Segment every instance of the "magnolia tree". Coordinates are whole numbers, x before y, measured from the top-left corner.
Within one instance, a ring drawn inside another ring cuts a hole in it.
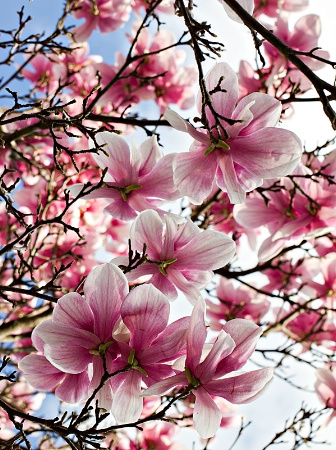
[[[303,148],[300,138],[289,127],[299,102],[315,102],[329,121],[331,130],[336,128],[336,89],[332,78],[320,77],[317,70],[334,66],[327,50],[319,47],[321,24],[318,15],[305,14],[309,0],[209,0],[207,17],[200,15],[196,4],[189,0],[68,0],[60,2],[62,12],[49,33],[35,33],[24,7],[16,13],[17,27],[1,30],[1,93],[0,278],[1,312],[0,449],[187,449],[196,441],[204,448],[213,448],[218,428],[236,427],[235,440],[219,448],[238,448],[248,423],[251,431],[258,413],[243,417],[239,405],[254,401],[280,377],[300,392],[302,400],[315,386],[316,408],[297,401],[294,414],[283,424],[273,420],[273,438],[269,433],[261,445],[264,449],[286,442],[285,449],[324,444],[318,433],[336,414],[335,326],[336,224],[336,154],[329,140],[314,148]],[[250,59],[233,68],[212,27],[212,9],[216,7],[224,27],[238,21],[236,40],[248,34],[255,47]],[[100,33],[107,34],[112,48],[106,57],[90,54],[89,42]],[[195,430],[188,446],[180,437],[185,426]],[[300,383],[291,376],[302,369],[312,375]],[[54,399],[52,412],[41,405],[44,399]]]

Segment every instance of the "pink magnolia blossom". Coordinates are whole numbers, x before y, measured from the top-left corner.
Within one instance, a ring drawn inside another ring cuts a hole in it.
[[[253,69],[249,62],[242,60],[244,61],[240,61],[238,74],[239,90],[239,100],[251,93],[256,92],[260,92],[264,91],[264,87],[262,81],[261,83],[260,77],[257,71]]]
[[[88,40],[94,29],[98,27],[101,33],[109,33],[121,27],[128,21],[131,11],[131,0],[81,0],[73,14],[76,19],[85,19],[85,23],[73,29],[72,32],[77,42]]]
[[[277,20],[275,26],[272,26],[272,31],[280,40],[293,49],[302,52],[308,52],[319,47],[318,42],[321,32],[321,22],[319,16],[311,14],[301,17],[295,24],[293,31],[289,31],[288,17],[285,15],[280,15]],[[311,82],[281,53],[273,46],[269,43],[265,41],[264,48],[267,56],[273,69],[267,83],[271,83],[276,76],[284,70],[288,70],[288,75],[291,81],[299,84],[302,91],[306,90],[311,86]],[[322,69],[326,64],[308,56],[300,56],[307,66],[314,71]],[[321,50],[315,50],[313,54],[328,60],[330,55],[329,52]]]
[[[180,197],[173,183],[172,170],[172,161],[173,155],[167,155],[163,157],[155,137],[149,138],[140,145],[139,150],[134,144],[131,152],[129,147],[125,140],[116,134],[107,132],[102,132],[96,135],[96,140],[101,149],[98,154],[93,156],[96,162],[102,169],[108,168],[103,187],[102,187],[82,197],[86,199],[93,199],[102,198],[111,202],[104,210],[116,218],[122,220],[133,220],[137,215],[137,211],[143,211],[147,209],[155,209],[161,216],[165,213],[155,206],[161,200],[174,200]],[[72,195],[77,195],[83,189],[83,185],[74,185],[69,188]]]
[[[158,6],[156,7],[156,11],[167,14],[174,14],[175,10],[174,5],[174,0],[162,0]],[[147,8],[150,4],[151,3],[147,0],[133,0],[132,4],[132,8],[136,10],[138,10],[141,8]]]
[[[59,79],[56,68],[57,64],[50,56],[50,58],[42,54],[38,54],[34,56],[30,62],[30,64],[33,68],[33,71],[26,68],[22,68],[22,76],[26,78],[35,84],[36,89],[40,91],[46,91],[46,90],[50,93],[54,92],[57,88],[59,84]]]
[[[233,257],[235,250],[235,245],[232,239],[222,233],[210,230],[201,231],[193,222],[189,220],[183,224],[178,224],[177,220],[166,215],[162,221],[156,211],[149,210],[141,213],[132,225],[130,235],[132,248],[141,252],[146,243],[147,261],[136,269],[127,273],[127,277],[131,282],[143,275],[152,275],[148,282],[155,286],[172,300],[178,296],[176,288],[183,292],[191,303],[196,301],[200,295],[200,290],[210,283],[213,276],[212,270],[225,266]],[[128,264],[125,259],[115,260],[116,264]]]
[[[322,345],[334,351],[335,349],[336,330],[335,313],[331,311],[326,312],[323,304],[320,300],[319,306],[314,304],[308,306],[305,299],[301,296],[295,299],[298,306],[294,306],[287,310],[282,309],[278,311],[276,321],[282,320],[284,323],[282,327],[282,332],[301,345],[301,352],[305,352],[311,349],[312,344],[318,345]],[[301,311],[299,306],[302,305]]]
[[[173,45],[176,40],[174,33],[161,29],[152,38],[147,28],[144,28],[138,38],[134,51],[135,55],[145,55],[142,65],[138,65],[136,72],[139,76],[149,80],[149,86],[152,92],[152,96],[160,108],[160,112],[164,112],[168,105],[175,104],[180,108],[185,109],[190,108],[194,103],[194,92],[192,88],[193,84],[197,81],[197,70],[191,66],[184,67],[183,64],[186,58],[186,52],[180,49],[173,48]],[[138,23],[136,23],[133,30],[133,35],[129,37],[131,43],[138,30]],[[146,56],[148,53],[158,52],[155,54]]]
[[[270,305],[266,298],[256,294],[253,290],[243,286],[235,287],[231,281],[221,277],[217,289],[217,294],[219,302],[214,303],[212,300],[207,300],[207,304],[209,308],[207,312],[211,328],[218,331],[223,328],[223,322],[236,318],[242,318],[247,319],[259,324],[262,318],[267,312]]]
[[[255,371],[237,375],[230,373],[241,369],[254,351],[257,341],[262,332],[258,326],[251,322],[241,319],[235,319],[224,325],[223,329],[219,334],[211,349],[204,358],[204,346],[207,334],[204,319],[204,305],[200,301],[194,308],[191,318],[187,339],[187,352],[184,370],[176,375],[158,383],[145,390],[143,395],[161,395],[176,387],[184,387],[193,392],[196,398],[193,417],[195,430],[205,439],[214,436],[221,422],[222,414],[211,396],[218,396],[236,404],[248,403],[261,395],[271,380],[273,373],[273,369],[260,369]]]
[[[118,356],[119,352],[113,333],[117,328],[120,321],[120,309],[122,302],[128,293],[128,283],[123,273],[115,266],[111,264],[104,264],[93,270],[88,277],[84,285],[85,299],[77,293],[69,293],[59,299],[53,313],[52,319],[41,323],[35,329],[35,342],[40,341],[39,348],[51,364],[41,363],[41,374],[35,367],[37,359],[42,361],[40,355],[31,355],[21,361],[21,368],[29,374],[29,379],[33,385],[38,385],[40,378],[48,373],[53,387],[56,379],[60,382],[64,376],[62,372],[75,375],[85,373],[89,365],[92,366],[92,374],[89,385],[84,383],[83,389],[88,389],[89,394],[98,386],[104,372],[102,355],[105,359],[107,368],[111,372],[112,361]],[[111,409],[112,395],[111,387],[108,382],[98,393],[99,405],[107,410]],[[57,369],[53,371],[52,366]]]
[[[206,75],[206,84],[208,92],[215,91],[212,95],[212,105],[218,116],[218,124],[211,112],[206,108],[207,119],[212,132],[212,136],[203,129],[195,129],[190,123],[183,119],[175,112],[168,110],[164,115],[174,128],[188,133],[195,139],[190,152],[177,154],[174,161],[174,181],[179,190],[190,198],[194,203],[199,204],[209,195],[215,182],[220,189],[227,192],[232,203],[243,203],[247,192],[262,184],[264,178],[271,178],[286,175],[292,171],[298,163],[301,157],[301,142],[295,134],[287,130],[276,128],[281,112],[281,103],[272,97],[261,93],[249,94],[236,105],[238,97],[238,83],[236,74],[227,63],[219,63]],[[232,125],[228,125],[223,117],[237,121]],[[199,98],[198,109],[201,114],[201,99]],[[228,136],[224,135],[224,128]]]
[[[327,426],[336,416],[336,381],[335,372],[327,368],[321,368],[316,371],[316,375],[317,379],[315,385],[315,389],[318,396],[320,400],[326,407],[333,408],[332,412],[327,419],[324,426]]]
[[[254,15],[259,16],[257,15],[264,14],[270,17],[278,17],[279,12],[283,11],[290,12],[294,12],[303,10],[307,8],[310,0],[254,0],[255,6]]]
[[[336,223],[336,212],[335,207],[336,191],[334,186],[329,184],[324,178],[317,183],[312,182],[309,177],[313,172],[301,164],[294,172],[298,177],[295,181],[301,189],[296,189],[291,180],[287,179],[280,180],[280,184],[286,188],[276,192],[268,191],[264,195],[270,200],[267,205],[261,196],[254,193],[250,194],[245,204],[235,206],[234,213],[235,220],[241,225],[252,229],[262,226],[266,227],[271,235],[263,241],[258,253],[259,258],[262,262],[276,255],[285,247],[294,243],[299,243],[304,239],[311,239],[334,228]],[[270,186],[276,180],[268,182]],[[294,196],[290,193],[296,192]]]
[[[189,317],[182,318],[168,325],[170,309],[168,299],[152,285],[144,285],[132,290],[123,302],[121,309],[122,320],[130,333],[130,342],[118,342],[120,356],[114,361],[113,366],[114,371],[123,369],[129,365],[129,371],[117,375],[111,379],[114,392],[112,412],[118,423],[127,423],[137,421],[143,409],[143,400],[140,396],[142,382],[148,386],[175,374],[170,364],[165,364],[185,354],[186,342],[186,337],[189,321]]]
[[[142,433],[140,435],[141,440],[140,443],[142,450],[153,450],[153,448],[156,450],[187,450],[187,448],[179,442],[174,442],[173,438],[179,433],[180,429],[176,424],[162,421],[158,423],[146,423],[144,424]]]

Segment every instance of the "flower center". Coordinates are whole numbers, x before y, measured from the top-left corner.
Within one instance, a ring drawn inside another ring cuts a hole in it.
[[[98,348],[98,349],[89,350],[89,352],[90,354],[99,356],[103,359],[105,355],[107,348],[114,343],[114,341],[110,341],[106,343],[101,343]]]
[[[221,148],[225,150],[230,150],[230,146],[227,143],[220,139],[218,140],[214,138],[211,139],[211,144],[207,149],[204,154],[204,155],[208,155],[214,150],[217,148]]]
[[[123,188],[117,188],[117,189],[121,194],[122,197],[124,201],[127,201],[127,195],[133,191],[137,189],[143,188],[142,187],[142,186],[138,184],[133,184]]]
[[[135,354],[135,349],[132,349],[128,358],[128,365],[129,365],[131,369],[137,370],[141,373],[146,377],[148,377],[148,375],[144,369],[139,365],[139,361],[136,359]]]
[[[171,264],[177,261],[177,258],[172,258],[172,259],[164,261],[160,261],[162,262],[158,263],[159,271],[165,276],[167,275],[166,268]]]
[[[199,380],[195,377],[193,375],[188,367],[185,367],[185,371],[189,385],[190,385],[194,388],[196,388],[200,386],[201,384]]]

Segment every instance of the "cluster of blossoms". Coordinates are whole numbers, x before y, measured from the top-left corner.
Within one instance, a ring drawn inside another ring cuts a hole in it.
[[[53,317],[37,326],[32,334],[33,343],[40,353],[28,355],[20,361],[19,366],[32,386],[46,391],[56,387],[56,395],[65,402],[74,403],[87,400],[93,393],[100,407],[112,412],[118,424],[130,423],[138,420],[143,409],[143,395],[159,395],[178,386],[184,389],[184,393],[193,392],[196,398],[194,409],[194,426],[203,438],[213,437],[219,427],[222,415],[211,396],[223,397],[233,403],[244,403],[252,400],[260,394],[272,377],[272,369],[261,369],[241,375],[227,375],[240,369],[251,355],[262,330],[251,322],[241,319],[232,320],[224,326],[206,357],[202,356],[207,333],[204,321],[204,306],[200,300],[195,307],[191,317],[184,317],[168,325],[169,311],[169,300],[152,285],[139,286],[129,292],[127,279],[118,267],[108,263],[98,267],[91,272],[84,285],[84,297],[76,293],[69,293],[59,300],[53,312]],[[143,392],[142,386],[149,388]]]
[[[303,16],[297,21],[292,30],[289,24],[290,12],[302,11],[308,7],[308,1],[287,0],[283,1],[277,0],[255,1],[255,17],[261,15],[265,18],[276,18],[275,22],[270,25],[268,20],[266,27],[289,48],[297,52],[304,63],[315,72],[323,68],[330,57],[329,52],[320,49],[318,42],[321,32],[321,22],[319,16],[314,14]],[[267,93],[281,100],[286,100],[285,113],[284,117],[289,117],[293,110],[290,101],[308,91],[312,85],[311,81],[279,51],[268,42],[264,42],[262,48],[264,55],[264,61],[263,65],[254,69],[248,61],[241,61],[239,69],[239,91],[241,97],[254,92],[260,92]]]
[[[335,150],[326,155],[303,154],[299,137],[279,124],[284,104],[312,87],[310,81],[276,48],[265,41],[259,50],[264,53],[265,64],[255,71],[249,63],[242,61],[237,75],[227,62],[218,62],[201,80],[196,106],[195,126],[174,110],[193,107],[197,69],[185,65],[186,56],[174,34],[163,28],[158,15],[174,13],[174,1],[150,2],[143,0],[76,0],[72,12],[75,19],[85,20],[70,31],[73,41],[69,52],[41,53],[37,44],[19,71],[33,85],[34,105],[29,116],[13,110],[3,127],[4,142],[0,157],[1,169],[0,239],[2,264],[0,268],[3,328],[0,332],[16,349],[13,360],[21,371],[22,383],[10,390],[9,376],[1,387],[4,402],[34,412],[43,394],[30,397],[33,390],[53,392],[59,400],[83,408],[71,418],[71,435],[80,436],[82,427],[89,429],[88,436],[103,434],[107,447],[116,450],[140,449],[184,450],[183,446],[172,441],[179,427],[192,425],[203,440],[212,438],[220,428],[238,424],[233,405],[251,402],[264,392],[272,380],[274,370],[268,367],[242,373],[263,332],[279,331],[290,342],[283,350],[284,357],[302,355],[316,346],[326,359],[336,348],[335,306],[336,242]],[[290,32],[287,13],[306,9],[306,0],[239,0],[248,15],[272,21],[273,34],[299,54],[306,66],[315,71],[323,67],[330,54],[316,49],[321,30],[319,18],[311,14],[300,18]],[[165,154],[156,133],[142,125],[148,136],[138,145],[126,140],[134,125],[141,123],[136,106],[151,99],[160,118],[154,125],[170,124],[177,138],[182,131],[193,139],[189,150]],[[96,29],[107,34],[127,25],[128,54],[117,53],[113,65],[90,53],[87,40]],[[336,380],[332,367],[325,365],[317,371],[316,393],[327,408],[335,409]],[[170,315],[170,301],[184,302],[180,297],[187,299],[193,312],[172,322]],[[256,252],[256,266],[245,269],[242,252],[248,245]],[[191,23],[189,30],[202,34],[206,28],[181,9],[177,12]],[[129,424],[141,425],[141,431],[133,438],[119,426]],[[170,210],[170,203],[188,197],[190,207]],[[227,16],[241,23],[241,18],[222,0]],[[4,409],[0,422],[8,426],[12,416]],[[246,276],[259,272],[264,275],[255,283]],[[94,410],[96,421],[93,427],[86,420]],[[137,22],[129,23],[132,12],[136,11]],[[153,36],[151,19],[159,25]],[[0,440],[12,438],[1,430]],[[109,422],[103,430],[101,416]],[[34,432],[34,422],[24,424]]]

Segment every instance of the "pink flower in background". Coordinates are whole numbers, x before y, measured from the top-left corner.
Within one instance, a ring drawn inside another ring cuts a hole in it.
[[[132,152],[124,139],[114,133],[102,132],[96,135],[96,140],[101,149],[94,157],[97,164],[103,169],[107,168],[104,186],[82,197],[86,199],[92,199],[103,198],[111,203],[104,210],[116,218],[122,220],[131,220],[135,218],[138,212],[148,209],[155,209],[160,215],[168,214],[155,206],[163,200],[174,200],[181,197],[173,184],[172,163],[173,155],[163,156],[157,143],[155,136],[148,139],[141,144],[139,148],[133,145]],[[83,189],[84,185],[72,185],[69,189],[71,194],[75,196]],[[90,189],[90,187],[82,193]]]
[[[262,369],[238,375],[228,375],[233,372],[241,369],[252,354],[262,331],[256,324],[242,319],[235,319],[225,324],[212,346],[210,351],[205,352],[206,329],[204,321],[204,304],[200,302],[195,305],[191,318],[187,339],[187,352],[184,370],[176,375],[158,383],[145,390],[143,395],[161,395],[176,387],[188,387],[194,394],[196,398],[193,417],[195,430],[205,439],[214,436],[222,421],[222,413],[213,400],[212,396],[222,397],[232,403],[240,404],[252,401],[261,395],[271,380],[273,373],[273,369]]]
[[[90,37],[95,28],[99,28],[100,33],[109,33],[121,27],[128,21],[131,11],[131,0],[95,0],[94,2],[91,0],[81,0],[73,14],[76,19],[85,19],[85,23],[73,29],[72,32],[76,40],[80,42],[85,41]]]
[[[151,89],[151,96],[160,107],[160,112],[163,113],[170,104],[176,104],[179,108],[184,109],[191,108],[194,104],[194,94],[193,85],[197,80],[197,70],[191,66],[183,66],[187,55],[185,51],[172,47],[176,39],[174,33],[161,29],[153,36],[150,35],[149,31],[146,27],[142,31],[138,39],[134,51],[135,55],[145,55],[142,64],[137,64],[137,74],[141,77],[150,79],[148,94]],[[133,29],[133,34],[130,38],[130,42],[132,42],[137,32],[139,24],[135,23]],[[145,56],[146,54],[158,52],[152,55]],[[165,51],[159,52],[162,48],[167,48]]]
[[[112,412],[118,423],[131,423],[138,419],[143,409],[143,400],[140,396],[142,382],[148,386],[175,374],[170,364],[165,363],[172,361],[185,354],[186,342],[186,335],[189,323],[189,317],[182,318],[168,325],[170,309],[168,299],[152,285],[144,285],[132,290],[123,302],[121,309],[121,314],[123,322],[128,329],[130,334],[129,343],[121,342],[117,343],[121,355],[114,361],[113,366],[114,371],[123,369],[127,366],[131,366],[127,372],[119,374],[111,379],[114,393],[112,408]]]
[[[177,154],[174,160],[174,182],[182,194],[187,195],[193,203],[200,204],[211,192],[215,182],[220,189],[227,192],[232,203],[243,203],[247,192],[251,191],[262,184],[263,179],[286,175],[292,171],[300,161],[302,149],[300,140],[295,134],[287,130],[276,128],[281,112],[281,103],[269,95],[258,93],[248,95],[236,105],[238,98],[238,83],[236,74],[227,63],[219,63],[206,75],[206,84],[208,92],[215,91],[212,95],[212,105],[218,115],[218,124],[212,113],[206,107],[206,113],[209,126],[212,131],[212,136],[203,129],[196,129],[188,122],[171,110],[166,111],[165,116],[172,126],[191,135],[195,140],[191,147],[190,152]],[[228,124],[223,117],[238,121],[232,125]],[[201,114],[201,100],[199,97],[198,110]],[[228,136],[224,135],[224,128]]]
[[[298,175],[294,182],[300,187],[296,189],[291,179],[283,179],[280,183],[284,188],[276,192],[268,191],[264,193],[268,200],[267,207],[263,198],[255,193],[250,194],[245,204],[235,206],[234,213],[235,220],[241,225],[252,229],[263,226],[269,230],[270,236],[264,240],[258,252],[259,260],[264,261],[276,255],[285,247],[294,242],[300,242],[304,239],[311,239],[333,229],[336,224],[336,212],[335,208],[336,192],[335,187],[325,179],[319,180],[319,184],[313,182],[308,178],[313,172],[301,164],[295,171],[294,175]],[[275,179],[268,184],[273,185]],[[292,198],[293,191],[295,194]]]
[[[279,16],[276,23],[272,28],[272,32],[284,43],[295,50],[305,52],[309,52],[319,46],[318,42],[321,32],[321,24],[320,17],[313,14],[301,17],[296,23],[292,32],[289,30],[288,17],[284,15]],[[273,46],[269,42],[264,42],[264,48],[268,59],[272,68],[272,72],[269,77],[267,83],[270,84],[278,74],[285,70],[288,70],[288,76],[292,82],[299,83],[301,91],[308,90],[312,83],[282,54]],[[326,64],[307,56],[299,56],[304,63],[314,71],[322,69]],[[324,58],[328,60],[330,56],[329,52],[318,49],[314,51],[314,55]]]
[[[238,75],[237,73],[239,85],[239,100],[240,100],[247,95],[256,92],[265,91],[263,84],[257,71],[253,69],[250,63],[246,61],[240,61]]]
[[[326,407],[333,408],[333,410],[324,425],[327,426],[336,416],[336,382],[335,373],[331,369],[325,368],[321,368],[316,371],[316,375],[317,379],[315,385],[315,389],[318,396],[320,400]]]
[[[181,225],[173,218],[166,215],[162,221],[156,211],[151,210],[141,213],[132,225],[130,237],[133,249],[142,252],[144,244],[146,244],[147,262],[126,274],[130,282],[143,275],[152,275],[148,282],[155,286],[171,299],[176,299],[178,289],[183,292],[190,302],[194,303],[200,295],[200,290],[210,283],[213,276],[212,270],[225,266],[233,257],[235,250],[235,245],[232,239],[222,233],[210,230],[201,231],[198,226],[189,220]],[[116,264],[127,264],[126,257],[112,261]]]
[[[162,0],[158,6],[156,7],[156,11],[160,11],[161,13],[170,14],[174,14],[175,10],[174,5],[174,0]],[[136,10],[138,10],[141,8],[146,8],[150,5],[148,0],[133,0],[132,4],[132,8]]]
[[[33,71],[26,68],[23,68],[21,72],[22,76],[26,78],[36,85],[36,89],[42,91],[46,91],[46,90],[50,93],[54,92],[57,88],[59,84],[59,81],[54,71],[57,63],[53,62],[50,58],[41,54],[35,55],[30,62],[30,64],[33,68]]]
[[[247,319],[259,324],[262,318],[267,312],[270,305],[265,296],[257,295],[255,291],[243,286],[235,287],[231,281],[221,277],[217,289],[217,295],[219,302],[214,303],[212,300],[207,300],[207,304],[209,307],[206,312],[207,317],[209,320],[211,328],[217,331],[221,330],[225,322],[235,318],[242,318]]]
[[[254,13],[255,17],[261,14],[264,14],[270,17],[278,17],[279,12],[283,11],[290,12],[294,12],[303,10],[307,8],[310,0],[254,0],[255,6]]]

